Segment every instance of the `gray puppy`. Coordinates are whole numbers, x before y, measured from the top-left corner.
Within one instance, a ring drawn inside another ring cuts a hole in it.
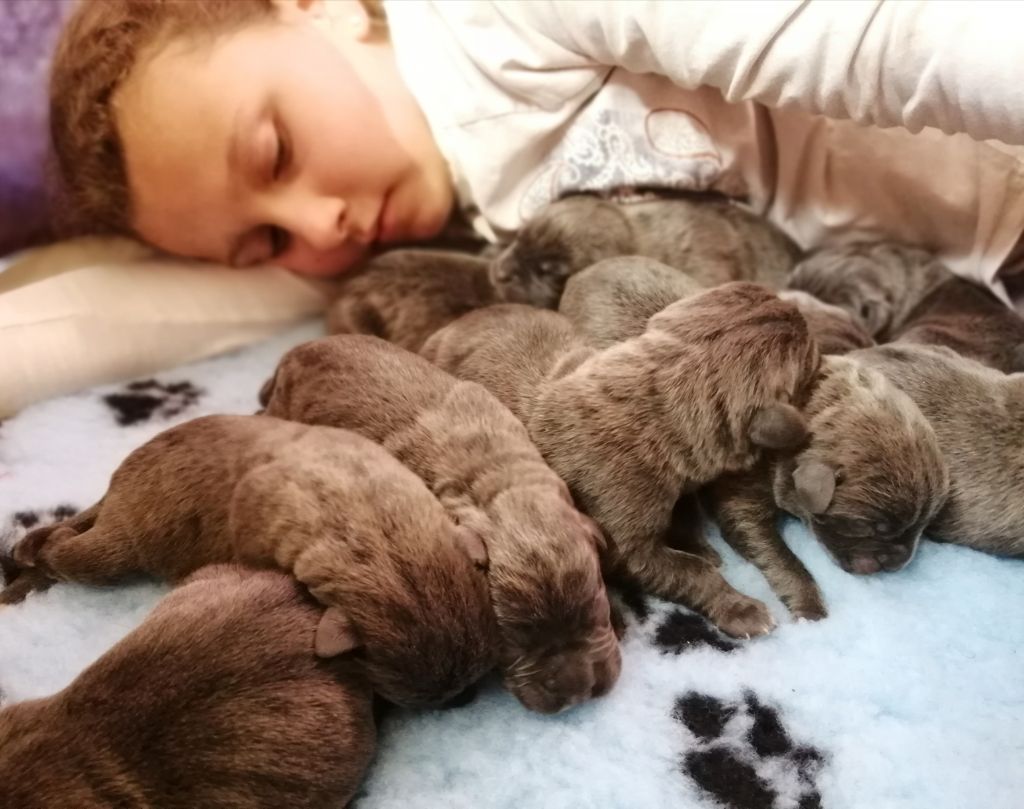
[[[324,661],[314,655],[314,635],[323,610],[286,574],[218,564],[200,570],[162,600],[142,624],[81,673],[70,685],[54,696],[18,703],[0,711],[0,803],[6,809],[150,809],[279,809],[334,809],[354,797],[376,747],[371,688],[354,660]]]
[[[818,363],[818,354],[795,307],[753,283],[732,283],[674,303],[650,319],[643,334],[597,353],[587,347],[562,315],[508,304],[471,313],[436,333],[424,346],[424,355],[457,375],[488,386],[517,412],[548,462],[567,483],[584,510],[605,530],[610,544],[604,558],[609,572],[635,581],[653,594],[692,605],[730,635],[751,636],[769,632],[774,623],[764,605],[733,590],[705,559],[668,547],[664,541],[677,499],[727,472],[750,468],[764,449],[793,449],[806,439],[806,425],[791,402],[801,402]]]
[[[654,259],[691,275],[700,285],[711,286],[735,280],[751,280],[779,289],[801,253],[794,243],[771,224],[732,201],[716,196],[665,197],[633,202],[616,202],[589,195],[572,195],[550,204],[522,227],[515,239],[491,266],[491,279],[501,299],[555,309],[568,277],[601,260],[623,255],[639,255]]]
[[[619,676],[621,660],[597,553],[604,540],[594,523],[575,508],[566,486],[542,459],[522,424],[482,386],[456,380],[418,356],[372,336],[340,336],[308,342],[289,351],[260,395],[268,413],[308,423],[344,426],[379,442],[423,479],[459,525],[484,538],[489,556],[488,583],[501,641],[500,658],[505,684],[529,709],[553,713],[609,691]]]
[[[1024,423],[1024,373],[1007,375],[968,359],[944,347],[893,344],[855,353],[854,359],[882,373],[914,400],[933,426],[948,466],[951,482],[948,499],[927,528],[932,539],[960,544],[990,553],[1021,556],[1024,552]]]
[[[759,566],[791,612],[798,617],[817,618],[825,616],[825,603],[811,576],[783,542],[776,529],[777,513],[784,508],[800,517],[848,571],[863,572],[896,567],[908,562],[924,524],[936,510],[945,490],[944,468],[932,429],[911,401],[879,375],[847,359],[825,358],[804,412],[810,420],[811,439],[796,458],[768,457],[751,471],[724,475],[702,492],[702,502],[717,517],[725,539],[747,558]],[[592,300],[622,339],[643,330],[643,316],[677,294],[680,282],[649,262],[622,260],[629,273],[615,273],[611,261],[598,273],[593,267],[571,279],[562,302],[572,300],[573,312],[586,313]],[[843,311],[802,294],[791,292],[813,335],[827,337],[829,348],[845,348],[870,340]],[[696,525],[673,527],[685,549],[713,559]],[[865,523],[881,529],[877,536],[856,537]],[[571,300],[569,290],[579,282]]]
[[[821,248],[803,259],[794,269],[787,283],[787,288],[802,290],[825,302],[846,310],[875,340],[886,341],[905,323],[910,313],[925,296],[939,285],[953,277],[952,272],[928,251],[897,243],[864,241],[840,246]]]
[[[374,258],[340,282],[338,296],[327,312],[327,331],[332,334],[367,334],[380,337],[412,351],[418,351],[425,339],[435,331],[468,311],[496,302],[497,298],[488,276],[488,261],[473,255],[447,250],[402,249],[386,252]]]
[[[987,289],[956,276],[935,257],[925,250],[889,242],[861,242],[839,247],[821,249],[796,266],[789,283],[790,288],[806,291],[820,300],[844,308],[864,328],[880,342],[894,341],[944,345],[968,357],[1008,373],[1024,370],[1024,321]]]

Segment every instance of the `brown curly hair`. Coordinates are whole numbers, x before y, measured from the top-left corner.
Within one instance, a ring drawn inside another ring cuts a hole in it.
[[[275,18],[274,0],[82,0],[64,27],[54,56],[49,87],[50,108],[51,164],[59,230],[64,234],[105,233],[132,235],[132,208],[124,156],[113,104],[114,96],[136,66],[153,56],[170,42],[178,38],[211,39],[250,24]],[[375,26],[385,25],[383,9],[379,0],[361,0]]]

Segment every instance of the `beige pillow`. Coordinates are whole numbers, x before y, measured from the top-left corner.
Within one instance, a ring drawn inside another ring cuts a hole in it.
[[[100,384],[152,373],[255,342],[324,310],[333,293],[332,284],[305,279],[278,268],[238,270],[161,256],[131,240],[91,238],[66,242],[22,253],[0,275],[0,419],[33,402]]]

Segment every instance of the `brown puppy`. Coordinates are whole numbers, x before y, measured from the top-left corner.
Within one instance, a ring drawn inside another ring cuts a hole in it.
[[[852,354],[860,362],[880,372],[911,397],[932,424],[950,471],[949,497],[926,531],[932,539],[960,544],[990,553],[1020,556],[1024,553],[1024,424],[1024,374],[1007,375],[963,357],[944,347],[892,344]]]
[[[726,541],[759,567],[789,610],[797,617],[816,619],[826,615],[825,603],[811,576],[783,541],[776,528],[778,508],[799,518],[847,572],[863,574],[900,569],[911,560],[923,531],[941,507],[948,488],[948,476],[935,433],[914,403],[877,372],[850,357],[827,357],[822,360],[821,374],[803,411],[810,421],[811,441],[796,455],[775,458],[746,474],[723,477],[705,492]]]
[[[520,389],[519,399],[530,403],[522,412],[536,445],[610,539],[606,560],[610,571],[634,580],[656,595],[689,604],[733,636],[756,635],[769,631],[774,624],[764,605],[733,590],[707,560],[667,547],[664,540],[677,499],[727,472],[751,468],[763,449],[794,449],[806,440],[806,424],[791,402],[801,402],[818,365],[818,353],[796,308],[756,284],[732,283],[674,303],[650,319],[644,334],[567,364],[549,363],[547,375],[535,366],[523,370],[523,356],[542,354],[534,345],[543,339],[550,346],[569,343],[573,329],[566,319],[520,307],[504,306],[492,317],[487,310],[471,313],[435,334],[424,346],[424,354],[456,373],[494,387]]]
[[[260,396],[270,414],[310,423],[344,426],[379,442],[425,481],[458,523],[483,535],[488,549],[491,599],[501,635],[501,661],[505,684],[527,708],[544,712],[557,711],[610,690],[620,671],[620,652],[610,623],[609,606],[598,563],[598,545],[603,541],[595,526],[574,507],[565,486],[547,466],[517,419],[481,386],[458,381],[416,355],[373,337],[345,336],[312,341],[288,351]]]
[[[601,349],[642,333],[649,318],[673,302],[699,293],[705,288],[685,273],[655,260],[639,256],[625,256],[603,260],[569,277],[557,309],[571,321],[585,341],[594,348]]]
[[[372,334],[416,352],[430,334],[468,311],[496,302],[496,296],[488,277],[488,262],[482,258],[454,251],[415,249],[401,249],[387,252],[372,259],[356,272],[344,277],[339,286],[339,296],[326,313],[328,333]]]
[[[873,346],[875,342],[871,337],[849,312],[839,307],[824,302],[801,290],[786,290],[779,293],[779,298],[795,303],[807,322],[809,331],[824,355],[834,355],[845,354],[855,350]]]
[[[687,273],[705,287],[736,280],[755,280],[774,289],[781,287],[799,256],[799,250],[791,240],[765,220],[726,198],[713,195],[684,195],[649,199],[636,202],[616,202],[589,195],[570,195],[547,206],[518,232],[515,240],[491,266],[491,279],[501,299],[555,309],[568,277],[601,260],[618,256],[639,255],[657,260]]]
[[[954,277],[951,271],[928,251],[893,242],[857,242],[846,245],[822,248],[802,260],[794,269],[787,283],[789,289],[803,290],[822,301],[839,307],[850,313],[861,327],[879,342],[888,341],[905,322],[913,309],[936,287]]]
[[[964,356],[1006,373],[1024,372],[1024,320],[987,289],[960,278],[951,278],[933,289],[910,313],[903,324],[894,331],[893,342],[931,344],[945,346]]]
[[[355,433],[324,427],[310,427],[261,416],[208,416],[171,428],[131,453],[112,476],[110,488],[99,503],[69,520],[31,532],[14,548],[14,561],[58,579],[102,584],[134,572],[175,580],[210,562],[238,561],[288,570],[328,607],[318,638],[318,649],[328,655],[362,644],[368,673],[376,690],[389,701],[408,706],[442,704],[484,675],[496,662],[496,631],[485,579],[469,557],[484,561],[483,543],[464,528],[457,529],[421,481],[382,448]]]
[[[324,661],[314,655],[314,637],[322,610],[292,578],[276,572],[259,572],[233,566],[213,566],[196,574],[164,599],[139,628],[129,634],[57,695],[13,705],[0,712],[0,779],[5,809],[102,809],[108,807],[263,809],[290,807],[335,809],[353,798],[373,755],[375,742],[371,689],[354,660]]]

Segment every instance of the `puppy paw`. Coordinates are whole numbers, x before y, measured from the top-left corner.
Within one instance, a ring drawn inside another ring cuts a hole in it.
[[[733,637],[748,639],[768,634],[775,628],[776,624],[770,612],[762,602],[742,595],[737,595],[708,617],[723,632]]]
[[[792,604],[787,605],[794,619],[798,620],[802,619],[810,621],[816,621],[821,620],[827,617],[828,611],[820,597],[806,598]]]
[[[43,592],[56,582],[38,570],[30,569],[22,571],[14,577],[0,593],[0,606],[8,606],[20,603],[32,592]]]
[[[25,535],[13,548],[12,555],[14,562],[21,568],[31,568],[36,567],[40,564],[42,552],[48,545],[78,535],[75,531],[64,523],[60,522],[38,528]]]

